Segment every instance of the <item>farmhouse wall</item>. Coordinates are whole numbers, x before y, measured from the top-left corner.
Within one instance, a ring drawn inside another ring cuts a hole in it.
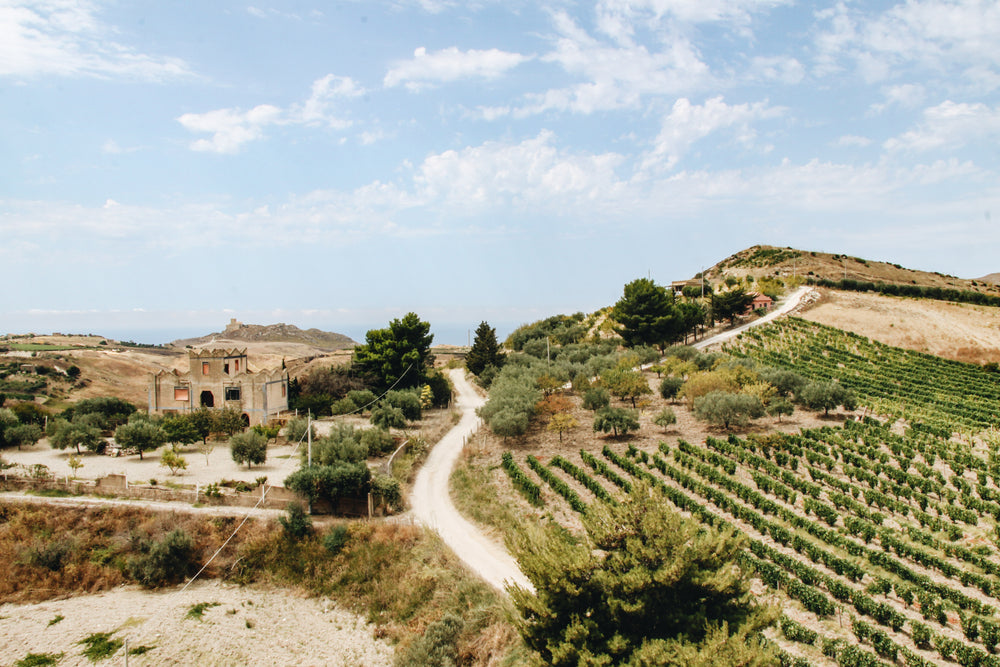
[[[239,410],[252,425],[265,423],[271,418],[288,409],[288,372],[282,369],[274,369],[257,372],[249,371],[246,349],[219,350],[189,350],[189,370],[185,374],[174,370],[155,373],[149,376],[148,401],[150,413],[185,412],[204,407],[229,407]]]

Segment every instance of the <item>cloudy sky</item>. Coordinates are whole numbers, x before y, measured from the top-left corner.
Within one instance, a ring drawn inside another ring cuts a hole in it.
[[[589,311],[615,302],[627,281],[647,275],[662,283],[686,277],[756,242],[843,253],[971,278],[1000,270],[1000,4],[993,0],[844,1],[740,0],[457,1],[431,0],[166,3],[152,0],[0,0],[0,332],[92,332],[154,342],[221,329],[231,316],[260,325],[279,321],[354,335],[413,310],[431,322],[437,342],[465,343],[467,330],[485,319],[501,330],[559,312]]]

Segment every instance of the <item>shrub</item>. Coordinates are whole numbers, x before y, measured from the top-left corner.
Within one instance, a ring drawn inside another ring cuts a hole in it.
[[[421,419],[422,413],[421,403],[419,394],[415,391],[408,390],[402,391],[396,390],[392,390],[387,392],[384,398],[385,403],[402,411],[404,417],[409,421],[417,421]]]
[[[610,401],[610,395],[608,391],[602,387],[591,387],[584,392],[582,405],[586,410],[596,411],[609,405]]]
[[[454,612],[449,612],[429,625],[422,636],[412,643],[404,655],[398,657],[396,663],[415,666],[428,667],[445,667],[460,664],[457,643],[464,626],[464,622],[461,616]]]
[[[327,534],[323,537],[323,546],[331,555],[335,556],[339,554],[349,540],[350,536],[350,531],[347,524],[338,524],[331,527]]]
[[[684,382],[683,378],[672,376],[667,376],[662,379],[659,386],[659,392],[664,399],[671,400],[676,399]]]
[[[656,415],[653,421],[655,424],[665,429],[669,426],[677,423],[677,419],[676,415],[672,409],[667,406]]]
[[[346,398],[350,401],[353,406],[352,410],[370,410],[373,406],[377,396],[371,390],[365,389],[360,390],[352,390],[347,393]]]
[[[395,442],[387,429],[377,428],[372,428],[366,429],[361,433],[360,442],[365,448],[368,456],[379,456],[390,453],[395,447]]]
[[[404,413],[400,408],[384,403],[380,403],[376,408],[372,410],[370,420],[374,426],[387,430],[391,428],[405,428],[407,422]]]
[[[179,528],[170,532],[159,542],[152,543],[144,542],[139,545],[144,554],[130,559],[127,566],[127,574],[146,588],[152,588],[179,583],[197,567],[193,542],[185,531]]]
[[[312,521],[300,503],[296,502],[288,503],[286,510],[287,514],[278,517],[279,523],[282,527],[285,537],[290,541],[295,542],[299,541],[312,533]]]
[[[750,395],[718,391],[714,391],[694,400],[694,412],[696,417],[715,425],[722,426],[727,429],[733,426],[745,426],[751,420],[764,416],[764,407],[759,398]]]
[[[332,404],[330,409],[332,415],[341,415],[353,413],[358,408],[351,399],[345,397],[336,401]]]

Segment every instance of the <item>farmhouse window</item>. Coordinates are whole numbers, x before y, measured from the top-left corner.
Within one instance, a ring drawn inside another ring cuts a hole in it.
[[[229,374],[229,365],[230,364],[226,363],[224,365],[224,372],[225,374]]]
[[[230,401],[236,401],[240,400],[241,394],[240,387],[232,386],[234,387],[225,387],[225,400]]]
[[[174,401],[187,402],[189,401],[189,387],[174,387]]]
[[[239,365],[239,361],[238,359],[234,361],[234,370],[235,372],[239,372],[240,367]]]
[[[282,397],[286,397],[287,387],[284,383],[281,386],[281,395]]]
[[[203,362],[202,365],[202,374],[205,375],[209,375],[210,371],[210,366],[209,362]]]

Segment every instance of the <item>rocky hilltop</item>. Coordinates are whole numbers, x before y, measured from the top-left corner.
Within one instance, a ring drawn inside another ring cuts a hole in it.
[[[357,344],[354,340],[343,334],[328,332],[313,328],[303,330],[295,326],[282,323],[267,325],[244,324],[233,319],[223,331],[196,338],[173,341],[173,345],[179,347],[191,346],[199,347],[214,341],[229,341],[249,343],[292,343],[305,345],[324,351],[333,351],[352,348]]]

